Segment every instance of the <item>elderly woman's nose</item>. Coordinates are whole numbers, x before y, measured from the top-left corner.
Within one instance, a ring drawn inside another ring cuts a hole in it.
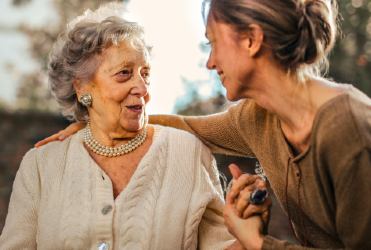
[[[135,83],[135,84],[131,90],[130,93],[136,95],[144,96],[148,94],[148,86],[145,81],[141,76]]]

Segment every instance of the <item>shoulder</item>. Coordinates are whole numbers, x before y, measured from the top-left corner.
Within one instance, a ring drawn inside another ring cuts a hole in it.
[[[168,145],[168,149],[170,154],[176,154],[180,156],[183,155],[190,159],[195,157],[200,159],[203,165],[207,165],[214,160],[210,149],[199,139],[194,135],[186,131],[177,129],[175,128],[158,125],[152,125],[155,129],[155,136],[166,140]]]
[[[369,147],[371,144],[371,99],[366,95],[362,92],[352,87],[349,93],[348,98],[349,107],[352,119],[357,129],[358,133],[363,140],[364,145]]]
[[[39,193],[40,189],[44,182],[46,174],[50,172],[49,176],[54,176],[58,175],[57,173],[62,171],[56,171],[59,167],[64,166],[62,157],[60,157],[66,146],[71,139],[67,139],[63,142],[53,142],[39,148],[33,148],[28,151],[23,158],[19,168],[17,172],[16,178],[14,182],[15,187],[25,186],[27,190],[33,197],[37,197]]]
[[[155,135],[154,135],[157,139],[157,137],[166,138],[166,140],[170,142],[174,142],[176,141],[181,142],[184,147],[192,147],[196,145],[197,144],[202,143],[196,136],[186,131],[170,127],[168,127],[160,125],[156,125],[150,124],[154,127],[155,131]]]
[[[63,163],[66,159],[68,150],[71,144],[75,141],[78,136],[77,134],[71,136],[62,142],[58,141],[52,142],[45,145],[39,148],[34,148],[27,152],[22,161],[22,165],[31,165],[37,168],[37,171],[41,174],[47,170],[53,171],[60,166],[64,165]]]
[[[358,90],[350,86],[348,91],[332,99],[326,103],[318,110],[316,118],[313,125],[313,130],[312,138],[315,142],[315,145],[313,145],[320,155],[322,159],[328,159],[330,165],[337,164],[341,164],[332,161],[341,161],[345,163],[358,155],[363,149],[371,147],[371,99]]]
[[[256,103],[256,101],[252,99],[244,99],[234,106],[231,106],[235,109],[230,110],[234,113],[235,123],[239,124],[238,128],[248,134],[250,138],[255,138],[258,133],[259,135],[265,131],[272,131],[274,126],[276,125],[277,119],[274,115]]]

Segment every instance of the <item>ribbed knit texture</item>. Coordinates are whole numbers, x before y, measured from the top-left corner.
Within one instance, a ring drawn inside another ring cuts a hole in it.
[[[108,176],[91,158],[83,145],[83,130],[62,142],[54,142],[38,149],[33,149],[26,154],[14,182],[6,223],[0,238],[0,250],[38,249],[42,250],[71,249],[97,249],[102,242],[108,243],[111,249],[172,249],[226,249],[234,240],[223,224],[222,212],[224,208],[223,196],[217,173],[215,161],[208,148],[192,135],[186,132],[155,125],[155,131],[151,147],[140,163],[127,186],[114,201],[112,184]],[[112,205],[113,209],[104,215],[101,210],[107,205]]]
[[[371,190],[371,100],[360,91],[349,85],[347,91],[324,104],[317,112],[313,125],[309,149],[298,156],[294,156],[284,137],[278,118],[259,106],[251,99],[246,99],[233,106],[226,112],[208,116],[198,117],[167,116],[159,115],[150,117],[150,122],[170,126],[189,131],[194,134],[216,153],[220,153],[251,157],[257,157],[261,164],[276,195],[283,208],[287,212],[285,193],[286,171],[289,166],[288,185],[288,201],[291,218],[298,238],[304,243],[303,232],[298,203],[298,181],[301,174],[300,197],[304,223],[307,235],[308,247],[335,249],[371,249],[371,200],[369,195]],[[264,241],[263,249],[305,249],[288,242],[279,241],[267,236]]]

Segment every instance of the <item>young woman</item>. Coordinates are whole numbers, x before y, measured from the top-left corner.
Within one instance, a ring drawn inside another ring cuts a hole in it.
[[[224,211],[225,223],[231,233],[248,249],[304,249],[308,248],[347,249],[371,249],[371,240],[369,233],[371,226],[371,200],[366,195],[371,188],[371,99],[351,85],[339,84],[320,77],[320,72],[327,67],[327,56],[336,41],[337,1],[325,0],[211,0],[207,23],[206,34],[212,48],[206,67],[217,71],[227,92],[227,98],[232,101],[242,100],[227,112],[205,117],[151,116],[150,122],[183,129],[193,133],[215,152],[258,158],[277,197],[292,223],[300,246],[263,235],[263,229],[269,218],[267,205],[262,207],[249,205],[248,197],[252,189],[249,185],[253,181],[244,174],[236,181],[227,197],[227,204]],[[69,135],[83,125],[74,125],[67,131],[56,135],[52,140],[64,134]],[[240,175],[238,168],[234,165],[231,170],[237,180]],[[262,214],[260,218],[250,214]]]

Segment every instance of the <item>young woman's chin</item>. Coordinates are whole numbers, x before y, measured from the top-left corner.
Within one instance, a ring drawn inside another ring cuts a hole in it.
[[[226,97],[227,99],[232,102],[238,101],[244,98],[245,97],[241,96],[241,93],[238,93],[234,91],[229,91],[227,88]]]

